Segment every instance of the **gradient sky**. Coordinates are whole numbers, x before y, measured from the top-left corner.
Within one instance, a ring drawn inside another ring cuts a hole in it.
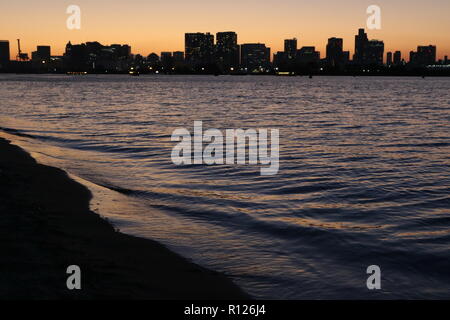
[[[129,0],[125,1],[109,0],[73,0],[69,1],[53,0],[22,0],[20,1],[1,1],[0,6],[0,40],[9,40],[11,44],[11,56],[15,57],[17,53],[16,39],[21,38],[22,51],[30,53],[36,49],[36,45],[52,45],[52,55],[62,55],[66,42],[78,43],[96,40],[104,44],[127,43],[132,46],[132,52],[147,55],[152,52],[184,50],[184,32],[204,32],[233,31],[238,32],[238,43],[259,42],[266,43],[274,52],[283,49],[283,39],[297,37],[300,46],[315,45],[324,57],[324,49],[328,38],[334,36],[344,38],[344,48],[353,52],[355,35],[359,27],[365,27],[367,17],[366,10],[369,5],[376,4],[382,8],[382,30],[368,30],[369,38],[384,40],[386,51],[402,50],[403,57],[408,57],[410,50],[416,49],[417,45],[437,44],[439,58],[450,54],[450,0],[340,0],[319,0],[315,1],[297,0],[229,0],[225,1],[203,0]],[[67,16],[66,9],[71,3],[81,7],[82,17],[81,30],[67,30],[66,25]]]

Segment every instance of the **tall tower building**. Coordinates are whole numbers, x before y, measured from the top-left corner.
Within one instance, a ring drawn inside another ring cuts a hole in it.
[[[218,32],[216,35],[216,52],[215,50],[216,57],[216,61],[221,69],[225,72],[231,71],[233,69],[237,69],[239,66],[239,50],[237,34],[234,32]]]
[[[185,33],[185,61],[193,66],[205,65],[213,62],[214,44],[214,36],[209,33]]]
[[[364,29],[359,29],[358,33],[359,34],[355,36],[355,45],[354,62],[360,64],[365,64],[367,52],[366,52],[368,45],[369,42],[367,34]]]
[[[326,49],[326,56],[327,64],[332,67],[340,67],[344,63],[343,50],[343,39],[341,38],[334,38],[334,37],[328,39],[328,43]]]
[[[297,51],[297,39],[295,38],[291,39],[288,39],[284,40],[284,52],[286,53],[286,57],[290,60],[295,58]]]
[[[387,56],[386,63],[389,67],[390,66],[393,64],[393,56],[392,52],[387,52]]]
[[[400,65],[402,61],[401,54],[401,52],[399,51],[395,51],[393,58],[393,61],[394,65]]]

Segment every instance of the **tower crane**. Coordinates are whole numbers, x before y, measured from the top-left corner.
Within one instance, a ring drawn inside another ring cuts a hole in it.
[[[20,39],[17,39],[18,45],[18,54],[16,58],[19,61],[25,61],[29,60],[28,54],[26,53],[22,53],[21,50],[20,43]]]

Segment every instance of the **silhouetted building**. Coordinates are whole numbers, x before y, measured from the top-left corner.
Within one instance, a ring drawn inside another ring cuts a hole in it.
[[[138,67],[138,69],[143,66],[145,61],[144,57],[140,54],[136,54],[135,56],[134,54],[132,61],[133,59],[133,66]]]
[[[418,46],[417,51],[418,52],[411,51],[410,54],[410,62],[412,65],[419,66],[433,65],[436,61],[436,46],[430,45],[428,46]]]
[[[343,51],[343,62],[344,66],[349,64],[350,60],[350,51]]]
[[[162,62],[167,61],[172,59],[172,52],[161,52],[161,60]]]
[[[245,71],[252,72],[261,72],[266,70],[270,65],[270,48],[266,48],[265,44],[257,43],[252,44],[245,44],[241,45],[241,66],[247,70]]]
[[[110,46],[104,46],[98,42],[90,42],[74,45],[69,42],[66,46],[65,53],[63,57],[65,69],[68,71],[80,71],[103,72],[124,72],[128,70],[131,58],[131,47],[127,45],[114,44]]]
[[[66,49],[64,55],[64,60],[65,66],[68,71],[87,71],[88,67],[87,62],[88,64],[88,59],[86,44],[72,45],[70,41],[66,44]]]
[[[393,58],[393,64],[397,66],[401,64],[402,63],[401,52],[399,51],[395,51]]]
[[[166,71],[170,70],[173,66],[173,59],[172,52],[161,52],[161,64],[164,70]]]
[[[386,59],[386,63],[389,67],[390,66],[393,64],[393,56],[392,52],[387,52]]]
[[[291,72],[295,70],[296,59],[297,57],[298,47],[297,38],[291,39],[284,39],[284,51],[279,51],[273,55],[273,65],[276,69],[276,71],[280,71],[284,72],[289,71]]]
[[[291,71],[292,67],[291,62],[288,58],[288,56],[286,52],[284,51],[279,51],[273,55],[273,64],[277,71]]]
[[[159,56],[155,53],[151,53],[147,58],[147,60],[148,64],[153,65],[154,65],[158,64],[160,60]]]
[[[32,60],[35,62],[44,63],[44,64],[49,62],[51,57],[51,47],[49,46],[37,46],[37,50],[33,52],[32,53]]]
[[[100,56],[102,52],[103,46],[102,44],[96,41],[94,42],[86,42],[86,50],[89,55],[96,56]]]
[[[359,29],[358,33],[359,34],[355,36],[355,51],[354,55],[353,60],[356,64],[365,64],[367,59],[367,50],[368,42],[369,42],[367,34],[364,29]]]
[[[444,64],[447,64],[445,65],[449,64],[448,56],[446,55],[444,59]]]
[[[122,72],[127,71],[131,62],[131,47],[128,45],[113,44],[109,46],[104,46],[97,42],[95,44],[87,43],[87,53],[89,57],[89,64],[93,71],[100,72]],[[140,66],[141,62],[136,63],[136,56],[135,58],[135,66]]]
[[[10,50],[9,41],[5,40],[1,40],[0,43],[0,69],[4,69],[5,68],[9,65],[10,57]]]
[[[185,61],[193,67],[195,68],[203,65],[207,65],[213,63],[214,43],[214,36],[209,33],[185,33]]]
[[[375,40],[370,40],[367,47],[366,52],[366,60],[363,64],[372,65],[381,65],[383,64],[384,52],[384,43],[383,41]]]
[[[353,59],[354,64],[361,65],[382,65],[384,56],[384,42],[377,40],[369,40],[367,34],[364,29],[359,29],[358,33],[355,37],[355,51]]]
[[[173,52],[173,59],[174,63],[183,63],[184,61],[184,52],[182,51],[177,51]]]
[[[305,46],[301,48],[301,49],[297,51],[296,60],[297,64],[303,65],[307,64],[311,65],[312,64],[316,64],[319,62],[320,58],[320,52],[316,51],[314,46]]]
[[[115,57],[123,59],[128,59],[131,55],[131,47],[128,45],[112,44],[114,45],[112,45],[108,47],[104,47],[104,48],[109,49],[113,49]]]
[[[334,37],[328,39],[328,43],[326,47],[326,57],[327,65],[334,68],[339,68],[343,67],[344,63],[343,44],[343,39],[341,38],[334,38]]]
[[[234,32],[220,32],[216,34],[216,61],[220,69],[225,72],[233,71],[239,67],[239,46],[237,43],[237,34]]]
[[[33,52],[32,53],[32,65],[35,72],[43,73],[48,72],[52,70],[54,70],[57,65],[57,63],[51,63],[55,61],[56,60],[51,60],[51,50],[50,46],[37,46],[37,50]]]
[[[291,39],[288,39],[284,40],[284,51],[286,54],[286,58],[289,60],[295,59],[297,52],[297,39],[295,38]]]

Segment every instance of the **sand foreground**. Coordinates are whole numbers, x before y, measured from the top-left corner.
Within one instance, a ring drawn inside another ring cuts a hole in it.
[[[70,179],[65,172],[59,169],[38,164],[29,154],[5,140],[0,139],[0,277],[0,299],[244,299],[249,297],[230,280],[223,275],[200,267],[173,253],[159,243],[119,233],[105,220],[89,209],[90,193],[85,187]],[[66,283],[69,276],[66,271],[69,265],[78,265],[81,269],[81,290],[68,290]]]

